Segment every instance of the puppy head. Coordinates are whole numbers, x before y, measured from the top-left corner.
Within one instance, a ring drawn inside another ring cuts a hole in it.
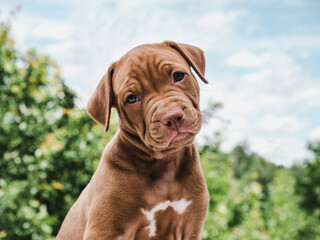
[[[191,66],[203,82],[208,83],[204,76],[205,68],[205,58],[202,50],[194,46],[167,41],[160,44],[151,44],[138,46],[126,54],[121,59],[110,66],[108,71],[101,81],[90,99],[87,107],[89,115],[94,119],[105,126],[105,130],[108,130],[111,107],[115,107],[118,113],[120,121],[120,129],[130,134],[139,138],[149,150],[156,152],[166,152],[177,149],[193,143],[195,134],[200,130],[202,118],[199,108],[199,86],[189,67]]]

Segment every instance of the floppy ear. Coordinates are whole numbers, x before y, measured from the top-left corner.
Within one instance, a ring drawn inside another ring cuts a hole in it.
[[[109,125],[111,110],[113,103],[112,79],[112,78],[114,71],[115,64],[113,63],[109,68],[107,73],[105,74],[94,92],[90,98],[87,107],[87,111],[90,116],[95,120],[105,126],[105,132],[107,132]]]
[[[200,78],[204,83],[208,83],[204,76],[205,72],[205,59],[203,51],[199,48],[191,45],[173,42],[174,41],[165,41],[164,44],[178,51],[185,59],[188,63],[193,68]]]

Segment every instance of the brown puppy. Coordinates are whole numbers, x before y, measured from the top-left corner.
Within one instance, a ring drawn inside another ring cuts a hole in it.
[[[108,128],[111,107],[115,107],[119,116],[119,128],[116,134],[105,148],[99,165],[90,182],[68,213],[57,236],[57,240],[64,239],[69,240],[78,239],[95,240],[99,239],[116,240],[199,240],[207,211],[209,198],[199,159],[198,153],[193,143],[196,133],[200,130],[202,118],[199,108],[199,86],[191,71],[190,65],[203,81],[207,83],[204,77],[205,61],[202,50],[194,46],[167,41],[160,44],[143,45],[136,47],[110,66],[108,72],[103,78],[88,103],[88,112],[92,118],[105,126],[106,132]]]

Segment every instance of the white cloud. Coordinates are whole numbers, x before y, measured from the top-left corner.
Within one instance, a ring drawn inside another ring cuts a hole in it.
[[[255,38],[254,41],[249,41],[248,43],[244,43],[251,49],[256,50],[283,51],[292,50],[303,53],[304,55],[308,55],[311,53],[320,52],[320,34],[313,31],[311,35],[307,33],[302,35],[301,34],[289,35],[280,35],[276,36],[259,38]]]
[[[242,117],[234,117],[227,126],[227,128],[223,134],[223,141],[221,146],[222,150],[227,152],[232,150],[236,145],[243,143],[246,139],[245,133],[249,126],[248,120],[246,118]]]
[[[237,113],[245,114],[246,113],[252,113],[256,111],[258,107],[254,102],[255,101],[248,101],[249,98],[247,98],[246,99],[245,94],[242,96],[238,96],[242,94],[236,94],[232,97],[231,98],[232,94],[230,94],[230,98],[224,101],[225,110],[226,112],[231,114],[234,115]]]
[[[317,83],[317,80],[305,74],[301,66],[295,58],[284,52],[265,52],[258,55],[248,51],[244,55],[238,53],[230,57],[232,64],[245,66],[245,71],[241,74],[233,79],[233,82],[228,81],[222,89],[227,94],[226,101],[228,105],[232,104],[234,107],[230,110],[234,111],[240,107],[244,106],[244,110],[257,111],[261,110],[266,107],[270,108],[273,107],[273,111],[278,112],[289,112],[295,109],[310,108],[320,106],[320,101],[316,100],[320,93],[320,88]],[[245,63],[241,64],[241,56],[243,56]],[[247,69],[248,66],[256,67]],[[252,59],[247,61],[244,59]]]
[[[229,134],[225,134],[221,145],[221,150],[227,152],[231,151],[234,147],[238,145],[243,143],[246,139],[247,137],[243,135],[244,134],[240,131],[231,131],[227,133]]]
[[[282,132],[295,133],[302,130],[309,125],[308,124],[305,120],[299,120],[296,118],[292,116],[278,116],[268,115],[264,117],[263,117],[260,122],[261,129],[267,132]]]
[[[56,20],[58,21],[41,21],[41,22],[32,28],[31,34],[35,37],[51,39],[56,40],[67,40],[73,35],[74,25],[71,23],[66,21],[62,21]]]
[[[305,108],[311,108],[320,107],[320,102],[319,98],[320,94],[320,86],[314,85],[316,86],[305,86],[307,87],[297,89],[292,97],[292,101],[296,102],[298,105],[298,103],[304,107]],[[318,81],[319,83],[319,80],[315,80]]]
[[[77,77],[81,77],[81,75],[85,73],[86,70],[75,64],[66,64],[61,67],[62,72],[62,76],[69,79]]]
[[[20,12],[13,20],[12,22],[14,23],[11,28],[11,35],[14,40],[15,38],[15,43],[19,50],[25,51],[29,46],[27,46],[26,42],[31,30],[32,25],[34,24],[35,20],[33,17],[26,17],[24,18],[20,16]],[[10,7],[8,6],[4,8],[7,12]]]
[[[242,72],[237,76],[223,75],[215,76],[214,79],[219,82],[215,87],[211,87],[216,91],[209,91],[212,96],[218,97],[223,102],[224,107],[219,114],[231,120],[231,123],[224,135],[224,141],[221,148],[228,151],[237,144],[244,141],[248,142],[252,149],[264,157],[273,161],[287,166],[295,161],[302,160],[307,156],[304,137],[306,129],[311,127],[309,122],[304,115],[300,115],[300,111],[317,106],[319,93],[319,88],[316,83],[315,79],[305,74],[302,67],[293,56],[283,51],[268,51],[256,53],[253,51],[246,50],[232,54],[225,62],[229,64],[230,69],[242,68]]]
[[[77,96],[76,101],[76,105],[81,108],[85,109],[87,105],[89,99],[92,93],[92,92],[85,90],[82,88],[76,88],[78,87],[72,89],[75,91],[75,92]]]
[[[52,56],[54,56],[60,59],[65,58],[75,45],[75,41],[73,39],[69,39],[65,41],[59,41],[55,43],[46,45],[42,50],[43,52]]]
[[[198,25],[210,31],[224,31],[227,29],[234,28],[234,24],[238,21],[239,18],[244,16],[248,13],[247,12],[246,10],[237,10],[233,11],[226,12],[220,11],[215,11],[207,13],[198,20]]]
[[[254,54],[248,51],[244,51],[246,52],[239,52],[231,56],[228,60],[228,64],[232,66],[241,67],[261,67],[263,66],[272,59],[272,58],[271,54],[267,53],[261,54]]]
[[[257,106],[258,110],[259,108],[261,112],[262,109],[268,109],[273,108],[278,105],[282,100],[283,102],[283,97],[278,95],[273,94],[268,92],[261,92],[251,101],[254,101]]]
[[[311,133],[309,134],[308,139],[308,140],[313,141],[320,141],[320,127],[316,127],[318,128],[313,129]]]
[[[256,83],[258,83],[257,82],[261,84],[262,83],[272,76],[272,71],[269,69],[262,68],[262,69],[257,71],[248,73],[243,75],[243,80],[249,83],[249,84]]]
[[[283,136],[284,137],[265,138],[259,137],[249,143],[250,149],[259,154],[267,159],[272,159],[272,161],[285,166],[289,166],[296,162],[300,162],[305,159],[306,156],[310,156],[304,145],[299,140]]]
[[[255,151],[263,156],[272,154],[272,153],[276,151],[280,151],[280,147],[278,144],[271,140],[267,140],[263,138],[258,138],[252,143],[250,145],[254,151]]]

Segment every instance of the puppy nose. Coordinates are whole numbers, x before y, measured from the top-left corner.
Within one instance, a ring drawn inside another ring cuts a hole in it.
[[[183,112],[182,110],[176,109],[177,110],[172,110],[168,111],[161,116],[160,119],[161,123],[168,127],[170,130],[174,130],[179,128],[181,126],[183,118]]]

